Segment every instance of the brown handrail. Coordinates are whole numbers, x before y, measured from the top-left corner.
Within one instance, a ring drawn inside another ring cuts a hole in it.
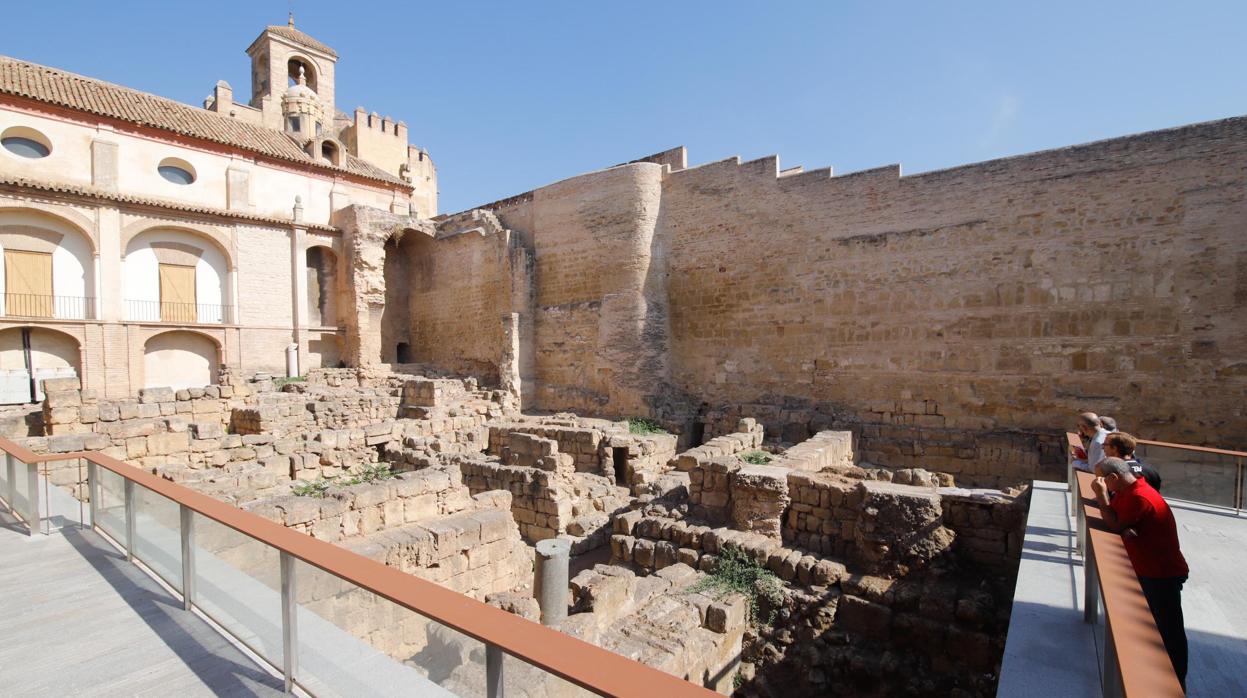
[[[1112,641],[1119,670],[1123,694],[1128,698],[1132,696],[1164,698],[1185,696],[1181,687],[1120,536],[1107,528],[1091,487],[1094,475],[1080,471],[1076,475],[1081,503],[1086,520],[1087,558],[1093,558],[1106,616],[1106,642]]]
[[[1141,439],[1136,439],[1136,443],[1140,445],[1153,446],[1221,455],[1234,457],[1247,458],[1247,452],[1191,445]],[[1073,432],[1065,432],[1067,440],[1067,445],[1071,448],[1083,446],[1079,435]]]
[[[312,537],[141,470],[122,461],[95,451],[40,456],[6,439],[0,438],[0,448],[26,462],[82,458],[213,520],[346,581],[480,641],[501,648],[504,652],[590,691],[606,696],[667,697],[706,697],[719,695],[682,679],[494,607],[334,545]]]
[[[1160,447],[1194,451],[1236,457],[1247,458],[1247,452],[1189,445],[1147,440],[1137,439],[1137,443],[1141,445],[1156,446]]]

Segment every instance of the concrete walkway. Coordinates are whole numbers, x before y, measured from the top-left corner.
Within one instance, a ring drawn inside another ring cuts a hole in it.
[[[43,527],[50,535],[27,536],[24,527],[0,503],[0,628],[22,638],[23,621],[33,624],[32,644],[16,643],[0,648],[0,695],[143,695],[148,685],[163,696],[165,687],[175,686],[178,695],[280,695],[283,682],[269,674],[199,616],[183,611],[181,602],[121,554],[99,534],[80,527],[90,512],[67,492],[56,487],[41,487],[41,507],[49,512]],[[426,676],[426,670],[397,661],[306,608],[298,606],[299,667],[296,674],[302,687],[322,698],[357,696],[454,696]],[[201,549],[196,556],[197,606],[275,664],[281,657],[280,595],[275,578],[266,583]],[[180,533],[151,516],[141,493],[135,529],[139,532],[139,557],[166,577],[180,574]],[[95,678],[55,670],[57,663],[74,664],[81,652],[111,658],[104,676]],[[123,514],[117,509],[100,513],[100,522],[115,538],[124,535]],[[277,557],[256,546],[254,564],[276,575]],[[483,648],[462,671],[484,680]],[[443,637],[459,638],[468,647],[484,647],[443,628]],[[443,657],[457,667],[465,658]],[[302,564],[301,576],[316,573]],[[31,689],[10,693],[13,685]],[[67,644],[54,638],[76,638]]]
[[[1083,564],[1077,552],[1065,483],[1035,482],[998,692],[999,697],[1099,696],[1098,658],[1092,626],[1082,623]],[[1169,501],[1179,526],[1180,541],[1192,573],[1184,589],[1183,602],[1189,646],[1188,695],[1196,698],[1247,694],[1247,517],[1216,507],[1179,501]]]
[[[1084,582],[1082,559],[1077,554],[1066,483],[1035,481],[1033,487],[1007,640],[997,695],[1010,698],[1061,696],[1071,698],[1093,698],[1101,695],[1097,664],[1097,652],[1093,626],[1084,623],[1082,617]]]
[[[1236,515],[1230,510],[1178,501],[1169,501],[1179,527],[1179,540],[1192,573],[1183,591],[1183,607],[1189,646],[1188,695],[1196,697],[1231,696],[1247,696],[1247,515]]]
[[[243,696],[283,694],[281,680],[267,673],[199,617],[182,609],[181,603],[95,533],[70,526],[49,535],[27,536],[8,511],[0,511],[0,625],[7,640],[0,644],[0,694],[16,696]]]

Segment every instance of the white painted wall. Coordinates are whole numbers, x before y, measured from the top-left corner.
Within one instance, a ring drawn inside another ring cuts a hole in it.
[[[7,226],[32,226],[63,235],[52,256],[53,296],[80,297],[94,297],[93,268],[93,255],[89,241],[76,229],[54,218],[24,211],[0,211],[0,228]],[[86,302],[58,302],[54,304],[55,317],[76,319],[84,317]],[[5,270],[3,260],[3,242],[0,240],[0,314],[4,313]]]
[[[330,194],[334,186],[334,173],[303,168],[294,163],[287,165],[257,161],[250,156],[225,154],[212,150],[195,148],[159,139],[154,134],[96,125],[85,113],[80,121],[0,104],[0,133],[12,126],[25,126],[39,131],[51,142],[52,150],[48,157],[39,159],[22,158],[0,147],[0,172],[38,180],[91,186],[92,182],[91,141],[98,138],[118,144],[118,191],[125,194],[166,199],[222,209],[228,209],[226,171],[231,165],[250,172],[251,213],[282,219],[291,219],[296,195],[302,197],[305,221],[328,225],[331,213]],[[389,210],[393,194],[380,183],[375,187],[360,183],[343,181],[338,185],[345,189],[350,200],[342,204],[356,203]],[[181,158],[194,167],[197,180],[189,185],[179,185],[167,181],[156,171],[160,161],[170,157]]]
[[[196,266],[196,294],[199,311],[198,321],[202,323],[217,323],[222,321],[221,307],[228,304],[227,280],[228,269],[224,256],[214,244],[197,235],[179,230],[151,230],[138,235],[130,242],[122,262],[125,287],[125,300],[160,302],[159,263],[151,244],[157,242],[175,242],[192,246],[200,250],[201,254]],[[127,319],[153,319],[142,315],[134,316],[127,303]]]
[[[147,341],[144,351],[144,387],[170,387],[176,389],[207,386],[215,383],[218,362],[216,345],[205,336],[193,332],[175,331],[156,335]]]

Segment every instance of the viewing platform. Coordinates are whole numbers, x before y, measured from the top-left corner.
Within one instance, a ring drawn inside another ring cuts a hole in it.
[[[1083,620],[1088,588],[1084,555],[1079,551],[1079,522],[1069,483],[1034,481],[998,693],[1003,698],[1059,695],[1068,697],[1130,695],[1110,678],[1102,681],[1102,669],[1115,663],[1114,652],[1105,645],[1105,613],[1103,603],[1097,604],[1094,623]],[[1191,573],[1181,595],[1189,648],[1187,696],[1242,696],[1247,688],[1247,583],[1242,575],[1243,551],[1247,551],[1247,515],[1239,509],[1174,498],[1166,498],[1177,522],[1180,543]],[[1191,472],[1170,468],[1176,494],[1190,493]],[[1215,488],[1217,499],[1242,504],[1232,477],[1229,488]],[[1119,627],[1128,642],[1147,642],[1136,634],[1130,617]],[[1158,655],[1168,662],[1162,646]],[[1147,462],[1163,463],[1158,456]]]
[[[282,677],[272,675],[194,612],[184,610],[180,601],[108,543],[99,533],[72,525],[46,535],[28,536],[11,512],[0,511],[0,582],[6,591],[0,595],[0,612],[7,636],[21,641],[6,642],[0,652],[0,692],[13,696],[111,696],[166,695],[189,696],[266,696],[283,694]]]
[[[0,695],[168,695],[459,696],[552,695],[669,696],[679,698],[716,695],[697,685],[229,505],[94,451],[41,457],[5,439],[0,440],[5,459],[0,468],[0,576],[8,589],[0,598],[0,620],[12,636],[23,638],[0,649]],[[381,651],[363,637],[360,627],[426,633],[431,649],[414,654]],[[85,474],[86,503],[47,481],[39,468],[48,461],[77,461]]]

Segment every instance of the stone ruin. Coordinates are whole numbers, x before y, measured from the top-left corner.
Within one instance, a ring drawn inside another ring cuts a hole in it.
[[[992,694],[1003,647],[1027,504],[1025,489],[959,489],[951,475],[917,468],[889,469],[859,461],[850,431],[823,430],[795,444],[768,437],[763,424],[751,417],[708,417],[700,444],[687,435],[631,432],[628,421],[522,413],[509,392],[480,387],[474,379],[420,376],[381,369],[318,369],[303,381],[284,383],[263,375],[200,389],[146,389],[133,399],[104,400],[70,380],[47,380],[41,415],[43,435],[21,438],[35,452],[98,450],[322,540],[536,621],[543,615],[534,594],[534,543],[555,538],[568,541],[573,559],[562,631],[727,694],[750,696],[912,693]],[[380,610],[360,592],[328,579],[300,586],[301,603],[392,657],[411,663],[451,690],[477,691],[483,674],[473,642],[403,609]],[[781,600],[717,591],[708,582],[729,550],[782,582]],[[222,559],[273,586],[269,561],[254,559],[236,537],[206,535],[202,544]],[[507,674],[519,695],[569,695],[564,683],[522,667]],[[76,462],[51,462],[50,481],[83,495]],[[13,437],[33,422],[14,418],[1,422]]]

